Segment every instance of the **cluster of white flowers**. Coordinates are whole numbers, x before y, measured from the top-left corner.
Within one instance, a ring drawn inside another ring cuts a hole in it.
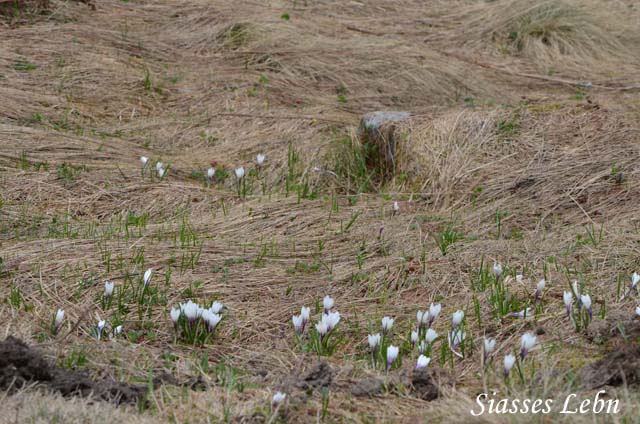
[[[209,332],[214,332],[217,326],[223,318],[221,313],[224,307],[222,303],[216,301],[212,303],[211,307],[205,308],[190,300],[188,302],[179,304],[177,308],[172,308],[170,312],[170,316],[176,330],[177,331],[179,327],[179,322],[181,317],[185,317],[187,325],[190,327],[194,327],[197,323],[198,320],[202,320],[206,325]]]
[[[321,338],[322,338],[336,327],[339,322],[341,317],[339,313],[335,311],[331,311],[334,305],[334,300],[329,296],[324,296],[323,303],[324,311],[321,318],[320,322],[317,323],[315,327],[317,331]]]

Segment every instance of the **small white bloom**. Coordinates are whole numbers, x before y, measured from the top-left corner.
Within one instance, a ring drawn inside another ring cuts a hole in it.
[[[144,286],[147,286],[149,284],[152,274],[152,269],[150,268],[146,270],[143,277],[143,282]]]
[[[424,354],[426,352],[427,344],[424,339],[418,345],[418,350],[420,354]]]
[[[459,331],[457,331],[453,333],[452,342],[452,346],[454,350],[460,343],[464,341],[466,336],[466,332],[464,332],[457,330]]]
[[[292,318],[293,326],[294,324],[294,329],[296,333],[301,333],[302,329],[303,321],[303,319],[301,315],[294,315]]]
[[[572,304],[573,300],[573,296],[571,291],[564,291],[563,298],[564,303],[568,309],[569,308],[570,308]]]
[[[327,295],[327,296],[324,297],[323,302],[324,311],[325,313],[329,313],[331,309],[334,305],[334,299]]]
[[[502,274],[503,270],[502,265],[498,263],[494,262],[492,269],[492,273],[494,277],[498,277]]]
[[[161,168],[157,171],[159,178],[163,178],[163,177],[165,173],[165,169],[163,168]]]
[[[520,356],[523,361],[525,357],[531,349],[535,346],[536,342],[536,337],[533,333],[529,332],[523,335],[521,339],[521,347]]]
[[[419,369],[424,368],[428,366],[431,360],[431,359],[423,355],[420,355],[418,358],[416,368]]]
[[[573,291],[573,295],[574,293],[579,299],[580,294],[579,290],[578,283],[575,279],[572,284]]]
[[[106,281],[104,285],[105,291],[104,289],[104,294],[105,298],[109,298],[112,294],[114,289],[114,284],[115,283]]]
[[[212,179],[215,175],[215,171],[217,171],[213,168],[209,168],[207,171],[207,175],[208,179]]]
[[[64,319],[65,312],[61,309],[58,309],[55,318],[55,330],[57,331],[59,328],[61,324]]]
[[[265,155],[263,154],[258,154],[256,158],[256,161],[258,166],[262,166],[263,163],[265,159]]]
[[[208,325],[209,331],[213,332],[218,324],[222,320],[222,316],[218,314],[211,313],[208,309],[203,312],[203,318]]]
[[[241,179],[245,174],[245,171],[243,167],[240,167],[235,169],[235,174],[237,178],[237,179]]]
[[[272,401],[273,405],[277,405],[284,401],[286,397],[286,394],[279,391],[273,396]]]
[[[427,343],[431,343],[438,337],[438,333],[434,330],[430,328],[429,328],[426,333],[425,336],[425,340]]]
[[[398,356],[399,352],[399,348],[393,345],[389,345],[387,349],[387,372],[391,367],[391,365],[395,360]]]
[[[140,159],[141,164],[142,162],[143,167],[146,167],[148,163],[149,158],[145,156],[141,156]]]
[[[524,277],[523,274],[517,274],[516,277],[516,281],[518,282],[522,282]]]
[[[214,301],[209,309],[213,314],[219,314],[222,310],[224,307],[224,306],[221,302],[215,301]]]
[[[441,312],[441,304],[431,304],[429,310],[429,326],[431,326],[433,322]]]
[[[328,314],[323,314],[322,318],[322,322],[326,324],[327,328],[327,331],[331,331],[332,329],[336,327],[340,320],[340,314],[337,312],[331,312]]]
[[[496,344],[496,340],[491,338],[483,338],[483,342],[485,354],[486,355],[490,354],[495,348]]]
[[[178,321],[181,314],[181,313],[180,309],[176,308],[172,308],[170,312],[170,316],[173,323],[176,324],[177,324]]]
[[[590,297],[591,296],[587,294],[585,295],[581,295],[581,301],[583,305],[587,310],[591,309],[592,302]]]
[[[180,304],[182,312],[190,322],[192,322],[197,319],[199,310],[199,306],[190,300],[185,304]]]
[[[326,323],[321,321],[322,322],[318,322],[315,327],[321,337],[327,334],[328,330]]]
[[[632,275],[632,287],[635,287],[640,280],[640,275],[638,273],[634,272]]]
[[[119,325],[113,329],[113,335],[114,337],[120,335],[122,330],[122,325]]]
[[[158,172],[162,169],[163,169],[164,166],[162,162],[158,161],[156,164],[156,169]]]
[[[310,317],[310,308],[308,307],[303,306],[301,309],[300,315],[303,321],[303,324],[305,324],[309,321]]]
[[[423,323],[427,323],[429,318],[429,312],[427,311],[418,310],[416,316],[418,325],[420,328]]]
[[[394,201],[393,205],[393,209],[394,215],[398,213],[400,209],[399,203],[396,201]]]
[[[525,309],[527,310],[522,310],[518,312],[511,313],[510,315],[513,317],[521,318],[530,317],[532,316],[532,308],[529,307]]]
[[[374,351],[381,341],[381,335],[378,333],[372,335],[368,335],[368,343],[371,350]]]
[[[635,310],[635,314],[638,316],[640,316],[640,306],[637,306]]]
[[[412,331],[411,334],[411,341],[412,345],[416,345],[415,344],[418,340],[418,332],[416,331]]]
[[[394,320],[394,319],[387,316],[384,316],[381,321],[382,325],[382,329],[383,333],[385,333],[391,330],[393,326]]]
[[[541,279],[537,284],[537,286],[536,287],[539,292],[542,292],[544,289],[546,284],[546,280],[545,279]]]
[[[98,322],[97,329],[97,338],[100,339],[101,337],[102,332],[106,324],[105,320],[101,320]]]
[[[504,356],[504,371],[505,375],[508,375],[510,371],[513,367],[515,363],[516,359],[514,355],[513,354],[509,354]]]
[[[453,314],[452,319],[453,326],[454,328],[458,326],[462,321],[464,317],[464,312],[460,310],[458,310]]]

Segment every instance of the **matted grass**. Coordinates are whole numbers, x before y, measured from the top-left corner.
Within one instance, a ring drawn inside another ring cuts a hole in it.
[[[594,326],[616,313],[632,319],[638,293],[621,300],[633,272],[640,270],[639,217],[638,44],[631,29],[640,17],[632,2],[465,1],[337,2],[107,1],[98,3],[95,11],[80,2],[52,1],[48,12],[2,23],[0,50],[0,332],[25,339],[63,366],[86,368],[92,375],[145,384],[165,369],[181,382],[197,376],[210,386],[204,392],[168,385],[154,387],[145,407],[120,407],[40,393],[32,388],[3,398],[0,414],[20,422],[218,422],[222,421],[355,422],[468,422],[479,391],[560,398],[575,389],[571,378],[580,367],[631,341],[619,336],[598,345],[567,321],[562,296],[575,278],[594,300]],[[454,382],[437,401],[423,401],[407,383],[417,355],[406,355],[417,312],[433,302],[443,303],[434,329],[445,336],[454,310],[466,311],[465,358],[454,357],[437,340],[431,366],[451,370]],[[294,382],[317,363],[316,353],[301,351],[290,320],[305,305],[311,307],[314,324],[325,295],[332,296],[342,317],[334,338],[340,342],[328,360],[335,374],[329,390],[302,391]],[[382,186],[363,165],[355,130],[363,113],[383,109],[408,110],[414,117],[398,127],[400,144],[395,177]],[[203,303],[219,300],[227,306],[212,343],[202,347],[176,342],[169,308],[189,299]],[[547,285],[534,317],[525,320],[497,314],[489,291],[477,287],[493,261],[502,263],[510,308],[534,306],[535,282],[546,277]],[[403,363],[386,377],[383,369],[372,369],[366,335],[378,331],[383,315],[396,318],[392,342],[403,348]],[[502,355],[518,350],[522,333],[537,330],[539,343],[525,361],[525,384],[514,377],[509,390],[501,378]],[[616,416],[553,416],[567,421],[630,422],[638,414],[637,387],[607,388],[620,399],[623,413]],[[388,378],[385,391],[374,397],[354,397],[350,386],[366,377]],[[497,338],[496,369],[481,373],[482,335]],[[107,329],[123,324],[124,337],[97,342],[93,333],[99,318],[107,321]],[[135,298],[144,270],[154,268],[149,298],[142,302]],[[548,416],[494,416],[480,418],[492,422],[543,422]],[[101,303],[104,280],[115,281],[117,299],[110,307]],[[51,335],[50,322],[59,307],[67,314],[58,335]],[[287,403],[273,415],[270,401],[276,391],[287,392]],[[233,169],[245,166],[245,183],[239,196]],[[152,171],[159,159],[169,171],[161,181]],[[256,154],[266,154],[264,167],[256,169]],[[217,168],[215,181],[206,180],[207,167]],[[143,175],[140,155],[152,160]]]

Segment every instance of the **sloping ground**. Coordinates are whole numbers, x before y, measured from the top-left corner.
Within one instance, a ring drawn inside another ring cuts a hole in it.
[[[636,29],[640,16],[633,2],[579,1],[310,1],[306,2],[140,1],[96,1],[96,10],[80,2],[51,1],[48,10],[10,10],[0,26],[0,284],[1,334],[17,336],[38,346],[63,366],[87,368],[97,377],[146,384],[165,371],[181,381],[200,377],[203,392],[169,384],[152,384],[148,400],[137,409],[120,408],[26,390],[5,399],[3,416],[48,423],[53,415],[63,422],[243,421],[335,422],[470,421],[476,394],[486,389],[513,397],[563,398],[580,367],[633,340],[623,334],[632,334],[637,293],[621,299],[634,271],[639,270],[640,45]],[[438,400],[425,401],[409,378],[417,355],[408,353],[417,310],[441,302],[444,310],[433,327],[445,336],[454,310],[466,311],[465,358],[454,357],[441,339],[435,344],[430,367],[451,374]],[[354,131],[363,113],[387,109],[411,111],[413,119],[398,126],[401,142],[395,177],[382,185],[365,168]],[[329,357],[332,381],[326,388],[304,389],[299,380],[317,365],[316,353],[303,351],[295,339],[290,317],[310,305],[314,322],[325,295],[332,295],[342,316],[333,339],[340,343]],[[169,308],[189,299],[223,302],[227,308],[214,340],[203,348],[175,341]],[[371,367],[366,335],[377,332],[384,315],[396,318],[392,343],[403,347],[403,362],[388,375]],[[594,323],[607,337],[576,330],[567,319],[562,297],[574,279],[593,300]],[[524,319],[496,315],[491,292],[477,287],[493,261],[503,264],[510,313],[532,305],[536,316]],[[523,364],[524,382],[513,376],[509,387],[501,380],[503,355],[518,350],[521,334],[536,330],[539,343]],[[615,417],[557,416],[553,419],[614,421],[638,415],[638,389],[624,385],[606,389],[621,401],[623,413]],[[352,396],[352,384],[368,377],[385,378],[385,389],[371,397]],[[143,271],[152,266],[152,296],[140,304],[132,297]],[[481,373],[482,335],[496,337],[495,365]],[[107,321],[107,331],[123,324],[121,337],[97,342],[94,333],[99,318]],[[105,279],[116,282],[116,298],[110,307],[101,301]],[[269,402],[277,390],[288,393],[288,401],[274,415]],[[245,192],[238,194],[233,168],[247,168]],[[65,321],[55,337],[50,329],[57,308],[65,309]],[[534,304],[535,282],[544,277],[548,281],[541,302]],[[152,172],[158,159],[170,166],[162,181]],[[526,418],[493,415],[481,419],[510,422]],[[216,181],[206,181],[206,169],[216,167]],[[264,167],[256,169],[256,154],[266,154]],[[140,156],[152,158],[143,172]]]

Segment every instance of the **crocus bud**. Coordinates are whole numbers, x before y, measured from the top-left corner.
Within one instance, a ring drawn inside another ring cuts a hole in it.
[[[213,178],[215,175],[216,170],[213,168],[209,168],[207,171],[207,176],[209,180],[213,179]]]
[[[325,296],[323,300],[324,313],[327,314],[329,313],[331,309],[334,305],[334,299],[329,296]]]
[[[146,270],[143,277],[143,284],[145,287],[149,284],[152,274],[152,269],[150,268]]]
[[[321,338],[325,336],[328,332],[328,328],[326,323],[321,321],[316,324],[316,329]]]
[[[434,330],[430,328],[426,331],[425,337],[425,341],[430,344],[438,337],[438,333]]]
[[[385,334],[391,330],[393,326],[394,320],[394,319],[387,316],[386,316],[381,319],[382,326],[382,330],[383,334]]]
[[[573,296],[571,291],[564,291],[563,298],[564,303],[566,307],[567,314],[570,319],[571,316],[571,308],[573,300]]]
[[[545,287],[546,283],[545,279],[541,279],[537,284],[536,288],[536,292],[535,297],[536,302],[538,301]]]
[[[400,208],[398,202],[396,201],[394,201],[393,206],[393,216],[396,216],[399,212]]]
[[[431,304],[429,310],[429,326],[430,328],[434,321],[440,313],[441,311],[441,304]]]
[[[256,161],[258,166],[261,167],[265,159],[265,155],[263,154],[258,154],[256,158]]]
[[[104,285],[104,294],[105,300],[108,300],[111,296],[113,292],[114,288],[114,283],[112,282],[108,282],[107,280]]]
[[[411,334],[411,339],[412,347],[415,347],[415,345],[418,340],[418,332],[416,331],[412,331]]]
[[[309,322],[310,316],[310,308],[308,307],[303,306],[301,309],[300,315],[303,321],[303,327]]]
[[[64,319],[65,312],[61,309],[58,309],[55,318],[54,328],[54,332],[57,333]]]
[[[494,262],[492,269],[492,275],[497,278],[498,277],[502,274],[503,270],[502,265],[498,263]]]
[[[297,334],[301,334],[302,332],[303,319],[301,315],[295,315],[292,317],[292,321],[294,326],[294,330]]]
[[[243,167],[240,167],[235,169],[235,174],[237,178],[237,179],[241,179],[245,174],[245,171]]]
[[[224,307],[224,306],[221,302],[215,301],[214,301],[209,309],[213,314],[219,314],[222,310]]]
[[[583,306],[587,309],[590,319],[592,318],[592,302],[590,297],[591,296],[587,294],[585,295],[581,295],[581,302]]]
[[[521,347],[520,354],[521,360],[525,360],[524,359],[530,350],[535,346],[536,342],[536,336],[532,333],[528,332],[523,335],[521,339]]]
[[[391,345],[387,347],[387,373],[391,368],[392,364],[398,356],[399,352],[399,348],[395,346]]]
[[[149,157],[143,156],[140,157],[140,162],[141,162],[143,167],[146,167],[148,163],[149,159],[147,158]]]
[[[452,321],[453,329],[457,328],[457,327],[462,321],[464,317],[464,312],[460,310],[459,310],[455,312],[452,317]]]
[[[286,397],[286,394],[279,391],[273,396],[272,400],[272,404],[275,406],[278,405],[284,401]]]
[[[423,355],[420,355],[418,358],[417,362],[416,369],[420,369],[424,368],[428,366],[431,360],[431,359]]]
[[[516,359],[514,355],[513,354],[509,354],[504,357],[504,374],[506,378],[508,376],[510,371],[513,367],[515,363]]]
[[[105,320],[101,320],[98,322],[97,329],[97,339],[100,340],[102,332],[104,329],[106,323]]]
[[[381,341],[381,337],[379,333],[377,333],[372,335],[368,335],[368,343],[372,353],[375,353],[375,351],[377,347],[380,343]]]
[[[181,313],[180,309],[176,308],[172,308],[170,312],[170,316],[175,328],[177,329],[178,320],[179,320]]]
[[[496,344],[496,340],[495,339],[487,338],[483,338],[484,354],[485,360],[488,358],[495,348]]]
[[[156,171],[158,171],[158,172],[162,169],[163,169],[164,166],[162,162],[158,161],[156,164]]]

